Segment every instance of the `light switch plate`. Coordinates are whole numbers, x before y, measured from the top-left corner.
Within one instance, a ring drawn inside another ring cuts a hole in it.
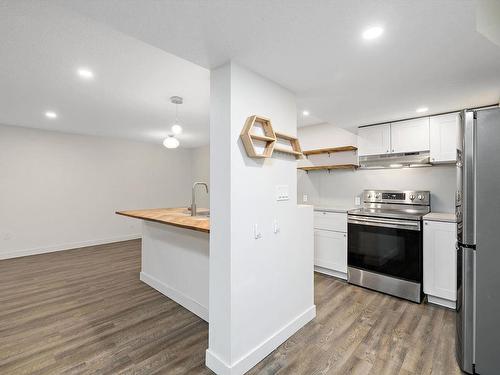
[[[355,205],[360,205],[361,203],[360,202],[360,198],[361,197],[357,196],[355,198]]]
[[[308,195],[307,194],[303,194],[303,201],[305,204],[308,200]]]
[[[289,200],[289,186],[287,185],[276,185],[276,200],[279,201],[284,201]]]

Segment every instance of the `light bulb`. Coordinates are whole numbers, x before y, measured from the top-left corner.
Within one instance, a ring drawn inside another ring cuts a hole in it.
[[[171,128],[172,133],[176,135],[181,134],[183,129],[182,128],[179,124],[174,124]]]
[[[173,149],[178,147],[180,143],[179,142],[176,138],[172,136],[168,136],[163,142],[163,144],[166,148]]]
[[[372,27],[368,29],[365,30],[362,35],[364,39],[368,40],[375,39],[379,37],[383,34],[383,30],[384,31],[382,27],[376,26],[377,27]]]
[[[79,77],[86,79],[92,79],[94,76],[93,72],[90,70],[85,68],[81,68],[77,70]]]

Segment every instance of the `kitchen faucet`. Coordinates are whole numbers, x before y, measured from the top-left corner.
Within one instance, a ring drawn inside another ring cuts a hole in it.
[[[201,185],[205,186],[205,188],[208,195],[208,186],[206,183],[202,182],[195,182],[192,187],[192,193],[191,212],[191,216],[196,216],[197,214],[197,209],[195,199],[195,189],[197,185]]]

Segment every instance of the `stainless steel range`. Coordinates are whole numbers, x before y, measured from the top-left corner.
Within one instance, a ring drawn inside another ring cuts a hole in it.
[[[348,211],[348,282],[420,303],[423,297],[422,288],[422,256],[423,252],[422,219],[424,215],[430,212],[430,191],[423,191],[365,190],[363,194],[364,207]]]

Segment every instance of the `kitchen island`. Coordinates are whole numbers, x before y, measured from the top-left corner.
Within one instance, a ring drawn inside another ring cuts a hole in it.
[[[120,215],[143,220],[142,229],[142,267],[139,279],[208,322],[209,270],[209,234],[210,222],[207,210],[198,209],[198,216],[192,217],[187,208],[161,208],[139,210],[121,211],[115,212]]]

